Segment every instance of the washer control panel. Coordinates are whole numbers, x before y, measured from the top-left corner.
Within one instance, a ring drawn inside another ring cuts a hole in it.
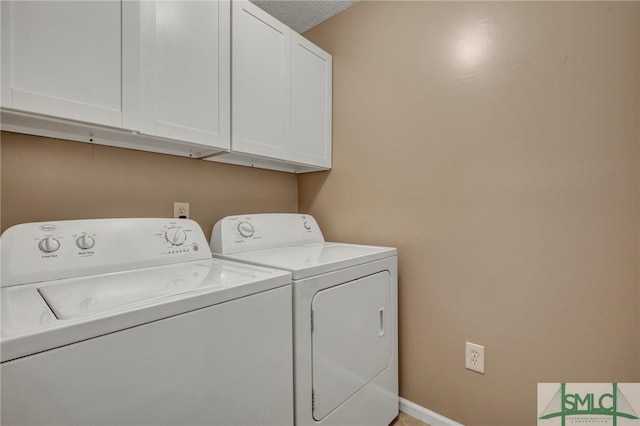
[[[324,242],[323,235],[314,218],[310,215],[292,214],[256,214],[252,215],[241,215],[225,217],[216,223],[212,232],[210,251],[217,254],[230,254],[301,244],[319,243]]]
[[[201,228],[195,221],[184,219],[94,219],[20,224],[6,230],[1,239],[2,251],[2,273],[1,286],[7,286],[128,270],[194,260],[210,259],[207,241]]]

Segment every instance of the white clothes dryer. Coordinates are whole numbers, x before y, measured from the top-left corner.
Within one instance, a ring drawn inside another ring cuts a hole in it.
[[[348,425],[387,426],[398,414],[397,291],[397,249],[390,248],[326,242],[313,216],[296,214],[256,214],[227,217],[217,222],[212,232],[211,249],[215,257],[290,271],[293,279],[294,361],[295,425]]]
[[[1,239],[1,388],[1,425],[293,425],[291,285],[290,273],[214,259],[199,224],[189,220],[153,219],[100,219],[21,224],[6,230]]]

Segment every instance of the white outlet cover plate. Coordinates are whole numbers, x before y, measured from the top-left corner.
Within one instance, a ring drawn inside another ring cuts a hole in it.
[[[186,216],[181,218],[188,219],[190,217],[189,212],[189,203],[187,202],[174,202],[174,218],[179,218],[182,216]]]
[[[484,346],[483,346],[468,342],[466,342],[466,348],[465,352],[466,356],[466,368],[480,373],[484,374],[485,366],[484,357],[485,359],[484,350]]]

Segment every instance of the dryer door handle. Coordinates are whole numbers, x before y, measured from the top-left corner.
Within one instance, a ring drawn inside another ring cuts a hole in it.
[[[378,313],[379,311],[379,335],[380,337],[384,336],[385,332],[384,321],[385,321],[384,314],[385,309],[384,307],[380,307]]]

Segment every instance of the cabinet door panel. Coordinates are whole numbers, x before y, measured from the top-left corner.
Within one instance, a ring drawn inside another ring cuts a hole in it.
[[[288,160],[293,160],[290,144],[290,29],[251,3],[245,2],[234,2],[232,13],[232,32],[233,65],[232,91],[234,97],[232,105],[232,122],[233,136],[232,147],[234,151]]]
[[[143,3],[143,46],[142,51],[143,75],[147,79],[143,84],[143,116],[142,132],[149,134],[228,149],[230,136],[230,54],[229,1],[160,1]]]
[[[291,90],[292,108],[292,142],[295,148],[298,162],[331,168],[332,71],[332,59],[330,55],[299,35],[294,34],[292,40]]]
[[[3,28],[3,38],[9,37],[11,47],[3,67],[7,80],[4,85],[10,92],[8,98],[3,98],[3,105],[17,109],[93,123],[115,126],[122,126],[122,63],[121,56],[122,34],[122,3],[118,1],[18,1],[3,3],[3,24],[9,23],[8,28]]]

